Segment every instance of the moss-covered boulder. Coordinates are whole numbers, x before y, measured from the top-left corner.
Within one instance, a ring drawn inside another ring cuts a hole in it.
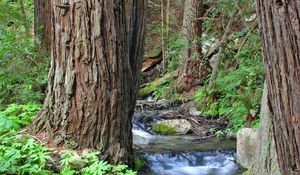
[[[191,128],[191,123],[184,119],[175,119],[171,120],[166,120],[157,122],[153,127],[153,131],[160,134],[186,134]]]

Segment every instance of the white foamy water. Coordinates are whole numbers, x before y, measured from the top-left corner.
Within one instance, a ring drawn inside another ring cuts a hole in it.
[[[149,133],[142,130],[134,129],[132,130],[133,134],[134,135],[135,135],[146,138],[152,138],[153,136]]]
[[[176,152],[164,153],[157,153],[147,154],[146,158],[150,162],[151,166],[152,174],[165,175],[236,175],[240,174],[239,168],[235,162],[234,163],[235,157],[235,153],[228,151],[217,151],[213,152],[194,152],[180,153]]]
[[[235,162],[236,158],[236,154],[235,151],[226,151],[227,142],[215,141],[214,142],[208,141],[204,142],[196,136],[182,135],[184,136],[163,136],[153,135],[143,129],[146,127],[142,123],[136,122],[133,125],[133,143],[142,147],[145,149],[145,156],[152,171],[145,174],[150,175],[241,175],[242,173]],[[225,149],[221,147],[225,145]],[[223,151],[216,151],[218,150],[225,150]]]

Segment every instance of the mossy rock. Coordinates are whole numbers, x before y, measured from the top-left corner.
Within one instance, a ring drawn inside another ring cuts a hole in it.
[[[142,97],[144,97],[150,94],[158,88],[159,84],[154,81],[154,82],[149,83],[148,85],[143,88],[142,87],[139,91],[139,95]]]
[[[159,88],[165,84],[170,82],[178,77],[178,71],[174,71],[166,74],[162,77],[158,78],[151,82],[147,85],[139,90],[139,95],[142,97],[144,97],[150,94],[155,91]]]
[[[152,129],[153,129],[154,132],[165,135],[174,134],[176,133],[176,128],[171,126],[166,125],[161,123],[158,123],[154,125]]]
[[[162,53],[161,49],[155,49],[150,51],[146,53],[145,54],[145,58],[150,57],[150,58],[154,58],[159,57]]]

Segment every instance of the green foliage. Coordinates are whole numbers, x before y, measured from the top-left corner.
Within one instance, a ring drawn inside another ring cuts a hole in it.
[[[18,1],[14,2],[6,0],[0,2],[0,68],[0,109],[11,103],[19,103],[38,102],[42,101],[44,97],[44,92],[41,91],[45,86],[47,82],[47,73],[49,61],[45,54],[37,52],[36,46],[38,42],[33,36],[32,32],[33,10],[33,1],[29,0],[24,1],[25,4],[26,16],[20,12],[20,6]]]
[[[259,64],[254,63],[250,65],[241,64],[239,68],[232,72],[227,72],[227,69],[220,72],[215,85],[212,89],[206,88],[202,89],[197,92],[194,98],[199,105],[201,111],[203,111],[205,116],[209,117],[220,116],[228,116],[229,120],[233,124],[234,130],[238,130],[239,128],[243,127],[246,121],[246,116],[249,115],[251,110],[258,111],[262,92],[263,77],[262,68]]]
[[[188,40],[182,37],[181,34],[177,33],[173,33],[167,40],[168,46],[165,56],[166,56],[167,64],[167,71],[170,72],[176,70],[180,65],[181,61],[179,55],[181,51],[182,48],[187,46],[189,44]]]
[[[176,132],[176,128],[171,126],[166,125],[162,123],[158,123],[154,125],[152,129],[153,129],[153,131],[157,133],[166,135],[171,134],[177,133]]]
[[[10,131],[0,134],[0,174],[22,174],[43,175],[56,174],[49,170],[47,166],[47,162],[51,159],[50,154],[50,150],[43,146],[39,144],[33,139],[29,136]],[[94,152],[86,154],[78,160],[74,160],[75,151],[70,151],[62,154],[62,158],[60,162],[62,169],[60,173],[62,175],[75,175],[79,174],[90,175],[136,175],[137,173],[129,169],[127,165],[120,165],[114,166],[98,158],[99,152]],[[80,162],[85,166],[81,169],[73,169],[74,161]],[[140,162],[136,165],[141,166]]]
[[[234,131],[230,128],[228,128],[225,130],[219,130],[215,128],[211,128],[210,131],[210,133],[217,137],[218,138],[225,138],[223,137],[229,138],[233,135]]]
[[[35,142],[33,139],[28,136],[20,134],[13,132],[7,132],[7,133],[0,135],[0,174],[22,174],[43,175],[47,175],[51,172],[47,170],[46,165],[47,162],[50,158],[49,154],[50,154],[49,150]]]
[[[228,23],[230,14],[233,12],[237,12],[235,16],[231,17],[237,22],[243,23],[245,27],[241,28],[234,26],[230,33],[229,40],[226,44],[226,51],[223,57],[219,72],[212,88],[205,87],[197,91],[194,97],[195,102],[207,118],[225,116],[230,122],[231,126],[230,130],[222,131],[215,130],[211,132],[218,136],[231,135],[232,132],[235,132],[239,129],[246,126],[257,127],[259,122],[256,115],[259,111],[260,102],[264,78],[263,75],[263,71],[262,58],[260,44],[260,37],[256,28],[252,29],[248,26],[255,26],[255,20],[249,23],[249,20],[255,12],[252,0],[243,0],[239,1],[221,0],[216,3],[212,0],[208,0],[204,2],[211,7],[211,11],[208,16],[212,19],[222,18],[222,20],[204,20],[205,37],[211,38],[212,37],[217,38],[221,37]],[[225,16],[226,20],[223,20]],[[254,116],[256,118],[250,118]]]
[[[139,157],[135,156],[134,159],[134,169],[137,171],[141,170],[141,167],[142,169],[145,165],[145,162],[141,159]]]
[[[114,166],[104,161],[100,160],[99,161],[98,155],[101,153],[97,152],[93,152],[86,154],[81,158],[77,161],[82,161],[84,164],[84,168],[83,168],[79,170],[75,170],[72,166],[72,162],[74,161],[73,157],[76,153],[71,151],[63,154],[62,155],[61,166],[62,164],[63,168],[61,172],[61,175],[74,175],[78,174],[91,175],[136,175],[136,172],[133,171],[129,169],[127,165],[118,165]]]
[[[174,76],[174,72],[170,72],[172,73],[168,73],[161,77],[155,80],[139,90],[139,95],[142,97],[144,97],[151,94],[155,99],[162,98],[181,99],[181,96],[177,93],[176,92],[174,84],[174,79],[175,81],[176,76]]]
[[[200,109],[204,114],[207,117],[226,116],[229,120],[232,126],[234,132],[246,125],[247,121],[247,117],[251,115],[251,113],[258,113],[259,110],[263,84],[264,79],[263,74],[263,69],[261,53],[258,34],[255,32],[249,34],[248,42],[245,45],[238,53],[231,52],[227,52],[221,68],[214,85],[212,88],[203,88],[197,91],[194,97],[195,102],[197,103]],[[239,32],[231,37],[242,36]],[[254,123],[250,123],[250,125],[257,125],[258,121]],[[236,47],[233,43],[230,47]]]
[[[22,105],[12,104],[8,106],[4,111],[0,112],[0,131],[3,130],[9,130],[13,129],[16,130],[20,128],[30,124],[38,111],[40,110],[41,106],[40,104],[30,104]]]

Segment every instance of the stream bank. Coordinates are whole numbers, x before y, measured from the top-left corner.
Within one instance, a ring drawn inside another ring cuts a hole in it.
[[[193,107],[187,103],[185,103],[178,101],[168,102],[164,101],[138,101],[136,111],[133,120],[133,140],[134,144],[143,154],[149,166],[149,170],[143,173],[146,175],[225,175],[241,175],[243,171],[236,162],[236,143],[235,139],[224,139],[222,140],[215,138],[209,130],[213,127],[217,127],[220,129],[226,129],[228,123],[223,123],[218,120],[208,120],[198,115],[192,115],[191,110]],[[186,119],[192,123],[193,122],[191,129],[187,134],[161,135],[154,133],[151,128],[154,124],[160,121],[168,120],[169,119]]]

